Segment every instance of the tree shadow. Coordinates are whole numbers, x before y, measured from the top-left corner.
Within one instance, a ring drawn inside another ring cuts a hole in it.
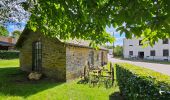
[[[121,92],[115,92],[109,96],[109,100],[124,100],[123,96],[119,93]]]
[[[25,98],[29,96],[37,93],[41,91],[61,85],[64,82],[58,82],[54,80],[51,80],[47,78],[44,78],[38,81],[31,81],[27,79],[28,73],[22,71],[17,67],[9,67],[7,68],[0,68],[0,94],[2,94],[10,96],[21,96]]]
[[[81,79],[76,83],[79,84],[88,84],[88,80]]]

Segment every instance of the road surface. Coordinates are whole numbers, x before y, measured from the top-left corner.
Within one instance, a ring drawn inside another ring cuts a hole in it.
[[[169,64],[165,64],[151,63],[147,62],[135,61],[125,60],[113,58],[109,56],[109,61],[117,63],[115,62],[118,62],[129,63],[134,65],[146,68],[159,72],[170,76],[170,64],[168,65]]]

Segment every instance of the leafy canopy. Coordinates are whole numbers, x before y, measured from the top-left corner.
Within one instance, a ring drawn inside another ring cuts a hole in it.
[[[19,38],[20,34],[21,36],[21,31],[17,30],[16,30],[12,32],[12,36],[15,38]]]
[[[0,26],[0,36],[8,36],[9,34],[8,30],[3,26]]]
[[[101,44],[101,43],[112,42],[113,38],[106,32],[106,26],[112,26],[118,30],[120,34],[125,33],[127,38],[132,38],[132,36],[141,37],[141,36],[145,37],[145,40],[152,44],[159,39],[168,38],[170,37],[170,4],[169,0],[63,0],[28,0],[20,3],[24,7],[25,11],[28,11],[31,16],[30,16],[27,27],[35,31],[39,30],[46,34],[50,36],[59,37],[63,39],[74,38],[78,38],[92,40],[96,43]],[[9,1],[11,0],[6,0]]]

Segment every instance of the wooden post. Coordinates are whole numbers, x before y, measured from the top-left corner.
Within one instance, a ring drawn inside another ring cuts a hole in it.
[[[114,68],[111,62],[110,64],[111,76],[112,82],[112,86],[114,82]]]

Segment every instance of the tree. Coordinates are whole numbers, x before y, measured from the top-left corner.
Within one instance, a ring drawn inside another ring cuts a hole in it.
[[[113,55],[116,57],[122,57],[123,55],[123,47],[118,45],[118,46],[115,47],[113,51]]]
[[[16,30],[12,32],[13,37],[15,38],[19,38],[20,34],[21,36],[21,31],[17,30]]]
[[[118,30],[120,34],[125,33],[127,38],[132,38],[132,36],[140,37],[143,36],[146,38],[144,40],[152,44],[160,38],[170,38],[170,4],[169,0],[63,0],[28,0],[25,2],[19,2],[18,5],[22,5],[26,11],[28,11],[31,16],[30,17],[27,27],[34,31],[39,30],[46,34],[50,36],[57,37],[64,39],[73,38],[79,38],[93,40],[93,42],[99,44],[113,41],[109,34],[107,34],[105,30],[106,26],[112,26]],[[4,0],[9,2],[10,0]],[[13,0],[10,2],[15,2]],[[16,0],[19,1],[21,0]]]
[[[0,36],[8,36],[9,34],[8,30],[3,26],[0,26]]]
[[[108,49],[113,49],[113,46],[109,45],[105,45],[104,47]]]

